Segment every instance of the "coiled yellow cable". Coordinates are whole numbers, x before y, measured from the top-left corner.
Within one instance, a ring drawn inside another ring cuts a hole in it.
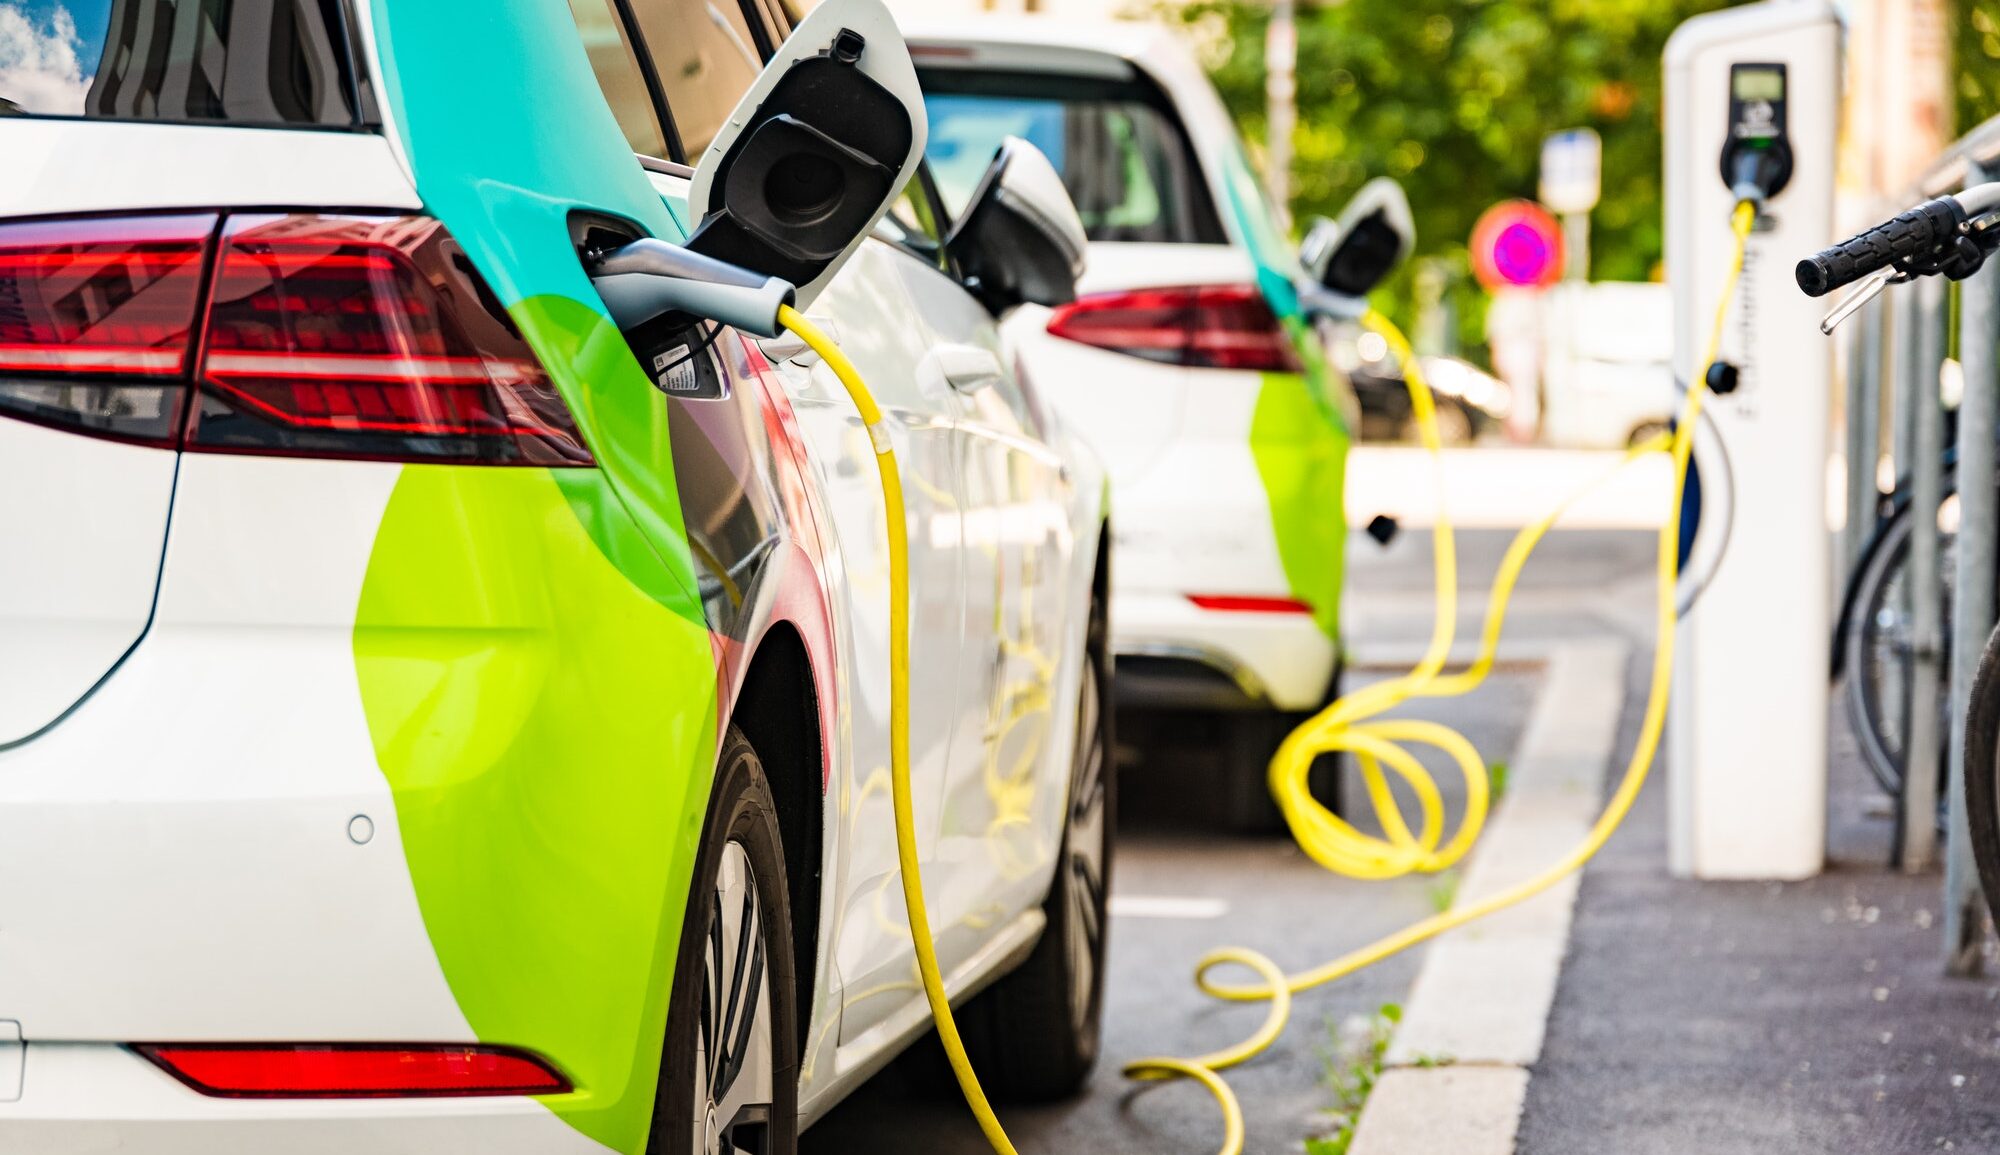
[[[1416,720],[1368,721],[1410,698],[1460,695],[1478,685],[1490,671],[1512,589],[1534,546],[1571,504],[1567,503],[1515,536],[1496,576],[1476,661],[1460,674],[1443,675],[1456,623],[1456,557],[1450,524],[1442,511],[1435,527],[1437,611],[1430,647],[1412,673],[1341,698],[1286,738],[1270,767],[1271,786],[1299,844],[1327,869],[1361,878],[1390,878],[1414,871],[1440,871],[1462,857],[1479,834],[1487,803],[1486,771],[1468,740],[1445,726]],[[1617,791],[1584,840],[1547,870],[1486,899],[1445,912],[1298,975],[1288,976],[1267,957],[1247,948],[1222,948],[1199,960],[1195,978],[1203,992],[1229,1001],[1269,1001],[1272,1007],[1258,1030],[1238,1044],[1194,1058],[1164,1056],[1133,1061],[1123,1071],[1134,1080],[1194,1078],[1214,1096],[1224,1116],[1222,1155],[1241,1155],[1245,1135],[1240,1103],[1219,1073],[1269,1048],[1288,1023],[1293,995],[1335,980],[1440,934],[1532,897],[1583,865],[1602,847],[1632,807],[1656,753],[1664,725],[1673,661],[1677,552],[1682,490],[1710,364],[1715,360],[1755,213],[1746,202],[1732,215],[1735,249],[1712,334],[1671,442],[1674,481],[1669,515],[1659,530],[1657,639],[1649,694],[1640,736]],[[909,771],[907,521],[894,451],[880,408],[840,348],[789,305],[777,317],[823,359],[849,393],[870,433],[884,495],[890,568],[891,778],[901,880],[922,984],[951,1067],[981,1129],[995,1153],[1017,1155],[972,1069],[955,1025],[934,949],[917,856]],[[1307,771],[1319,752],[1354,752],[1386,837],[1368,836],[1324,808],[1307,791]],[[1467,777],[1468,807],[1453,838],[1442,843],[1442,796],[1428,773],[1403,743],[1428,744],[1449,753]],[[1405,339],[1385,318],[1371,312],[1367,321],[1386,337],[1402,365],[1427,450],[1440,452],[1431,395]],[[1423,816],[1418,832],[1411,832],[1382,772],[1386,765],[1415,791]],[[1259,984],[1229,985],[1213,981],[1211,971],[1230,963],[1253,971]],[[1659,447],[1657,442],[1636,449],[1627,457]]]

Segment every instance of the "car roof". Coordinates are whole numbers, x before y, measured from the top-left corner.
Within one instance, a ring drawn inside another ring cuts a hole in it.
[[[1208,82],[1188,46],[1159,22],[1079,20],[1046,16],[975,16],[944,21],[920,19],[901,23],[919,67],[992,69],[1120,78],[1130,76],[1135,66],[1167,89],[1179,103],[1191,90],[1207,92]]]

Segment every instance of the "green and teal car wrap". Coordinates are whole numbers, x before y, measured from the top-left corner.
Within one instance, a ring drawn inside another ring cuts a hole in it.
[[[1225,150],[1221,158],[1223,205],[1256,266],[1256,283],[1290,339],[1302,369],[1299,373],[1265,372],[1252,416],[1250,448],[1267,497],[1280,561],[1293,596],[1312,607],[1315,624],[1338,645],[1347,529],[1344,501],[1345,472],[1352,431],[1340,397],[1346,385],[1327,360],[1319,336],[1302,309],[1296,282],[1301,275],[1294,252],[1273,218],[1260,187],[1239,146]]]
[[[509,0],[501,11],[373,0],[383,113],[407,158],[422,203],[454,236],[551,374],[598,463],[595,469],[405,466],[373,546],[353,635],[355,662],[373,746],[395,797],[403,843],[425,925],[454,998],[481,1041],[529,1047],[556,1062],[576,1089],[543,1102],[573,1128],[618,1152],[645,1150],[676,948],[718,745],[720,639],[705,613],[675,469],[673,414],[610,319],[580,265],[569,227],[573,212],[605,213],[672,241],[684,232],[634,160],[604,101],[563,0]]]

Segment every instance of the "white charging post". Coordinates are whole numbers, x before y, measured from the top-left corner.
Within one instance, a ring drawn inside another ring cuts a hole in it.
[[[1692,18],[1676,30],[1665,51],[1667,272],[1674,298],[1676,377],[1697,375],[1734,250],[1729,218],[1736,200],[1724,178],[1724,150],[1788,150],[1790,173],[1759,215],[1723,344],[1723,358],[1740,369],[1737,390],[1709,401],[1733,474],[1733,522],[1726,551],[1712,582],[1680,626],[1668,731],[1670,867],[1677,876],[1784,880],[1817,874],[1824,858],[1832,547],[1826,517],[1833,345],[1816,328],[1824,305],[1804,297],[1793,280],[1794,263],[1831,240],[1842,28],[1828,0],[1771,0]]]

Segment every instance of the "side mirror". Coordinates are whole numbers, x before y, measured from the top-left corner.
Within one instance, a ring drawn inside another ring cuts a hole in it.
[[[1412,250],[1416,239],[1413,218],[1405,192],[1392,178],[1380,177],[1363,186],[1343,208],[1337,220],[1318,219],[1312,224],[1301,247],[1301,261],[1311,278],[1329,292],[1352,298],[1363,297],[1380,283]]]
[[[969,199],[968,206],[945,241],[946,248],[968,277],[970,289],[995,315],[1022,303],[1052,306],[1073,302],[1085,259],[1087,239],[1081,220],[1055,168],[1038,148],[1022,138],[1006,136]]]
[[[795,284],[800,308],[807,307],[892,203],[924,155],[927,121],[916,74],[898,27],[881,0],[824,0],[800,23],[740,101],[698,164],[690,186],[689,206],[698,223],[686,247],[702,255]]]

